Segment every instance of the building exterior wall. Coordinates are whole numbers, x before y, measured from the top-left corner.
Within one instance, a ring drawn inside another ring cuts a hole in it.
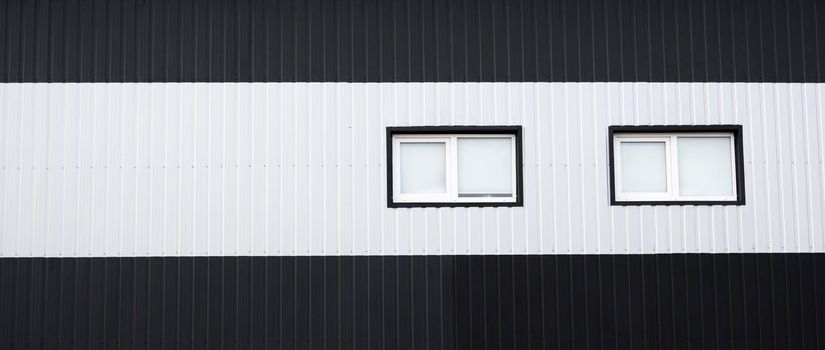
[[[567,82],[589,81],[610,82],[825,82],[825,8],[816,0],[763,1],[728,0],[714,1],[666,0],[659,1],[499,0],[460,1],[364,0],[223,0],[201,1],[112,0],[104,2],[81,0],[62,2],[7,0],[0,5],[6,15],[0,17],[0,81],[15,82],[520,82],[524,81]]]
[[[193,349],[214,348],[448,349],[665,348],[711,348],[728,349],[771,347],[782,349],[821,348],[825,254],[756,254],[515,255],[361,256],[36,258],[0,259],[0,316],[0,338],[4,348],[109,349],[114,348]]]
[[[302,83],[172,83],[164,84],[2,84],[3,111],[0,168],[1,255],[31,257],[261,255],[622,254],[689,253],[825,252],[825,187],[825,125],[825,85],[816,84],[676,83],[396,83],[392,84]],[[511,208],[388,208],[386,204],[386,127],[413,125],[523,125],[524,207]],[[609,206],[607,127],[611,125],[667,125],[742,124],[744,131],[746,198],[745,206]]]
[[[738,348],[818,349],[825,348],[825,161],[825,8],[819,0],[742,1],[454,0],[435,1],[379,0],[0,0],[0,349],[96,349],[333,348],[337,349]],[[518,207],[387,208],[386,126],[520,125],[523,135],[524,203]],[[608,126],[614,125],[704,125],[730,124],[743,126],[745,205],[609,206]]]

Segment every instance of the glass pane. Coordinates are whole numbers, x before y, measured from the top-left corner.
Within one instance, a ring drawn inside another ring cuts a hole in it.
[[[457,152],[458,164],[457,168],[458,180],[458,191],[460,197],[512,197],[512,175],[513,169],[512,138],[459,138]]]
[[[621,166],[622,188],[623,193],[642,192],[667,192],[667,179],[666,142],[621,142]]]
[[[400,185],[401,193],[446,193],[446,144],[443,142],[407,143],[400,143]]]
[[[678,137],[679,192],[681,196],[729,196],[733,194],[731,153],[730,137]]]

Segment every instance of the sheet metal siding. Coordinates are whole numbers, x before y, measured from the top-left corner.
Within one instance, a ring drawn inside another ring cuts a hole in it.
[[[353,0],[333,1],[311,0],[217,0],[213,1],[167,0],[4,0],[0,2],[0,82],[358,82],[535,81],[560,82],[595,81],[825,82],[825,7],[820,0],[755,1],[735,0],[704,1],[684,0],[645,1],[559,0],[483,0],[475,1]]]
[[[617,349],[747,349],[752,348],[821,349],[825,344],[821,329],[825,314],[822,292],[825,288],[825,254],[666,254],[658,255],[453,256],[206,257],[98,258],[0,258],[0,301],[0,346],[4,349],[110,349],[114,348],[191,349],[560,349],[602,348]]]
[[[700,252],[825,252],[825,121],[825,88],[822,84],[668,83],[425,83],[374,84],[316,83],[131,84],[0,84],[0,254],[5,257],[235,255],[622,254]],[[386,207],[385,126],[438,125],[523,125],[525,206],[513,208],[463,208],[391,209]],[[740,124],[744,125],[746,206],[612,207],[608,205],[607,126],[616,124]]]

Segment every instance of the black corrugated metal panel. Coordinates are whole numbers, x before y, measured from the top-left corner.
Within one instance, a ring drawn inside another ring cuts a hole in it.
[[[0,0],[0,82],[163,82],[332,81],[357,82],[458,81],[606,81],[825,82],[825,3],[819,0],[639,0],[617,1],[593,0],[251,0]]]
[[[175,257],[154,258],[2,258],[0,266],[0,349],[100,349],[123,348],[177,349],[231,348],[412,349],[539,349],[562,348],[738,349],[743,348],[818,349],[825,347],[822,331],[825,320],[825,254],[734,254],[462,256]]]

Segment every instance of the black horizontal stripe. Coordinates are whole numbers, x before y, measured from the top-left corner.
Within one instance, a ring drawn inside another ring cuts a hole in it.
[[[335,0],[1,0],[0,5],[0,82],[417,82],[512,81],[575,82],[579,81],[768,82],[825,82],[825,4],[820,0],[639,0],[617,1],[591,0]]]
[[[565,255],[490,256],[378,256],[74,258],[0,258],[0,349],[100,349],[123,348],[175,349],[232,348],[436,349],[665,348],[765,348],[822,349],[825,343],[821,330],[825,321],[825,254],[779,254]]]

